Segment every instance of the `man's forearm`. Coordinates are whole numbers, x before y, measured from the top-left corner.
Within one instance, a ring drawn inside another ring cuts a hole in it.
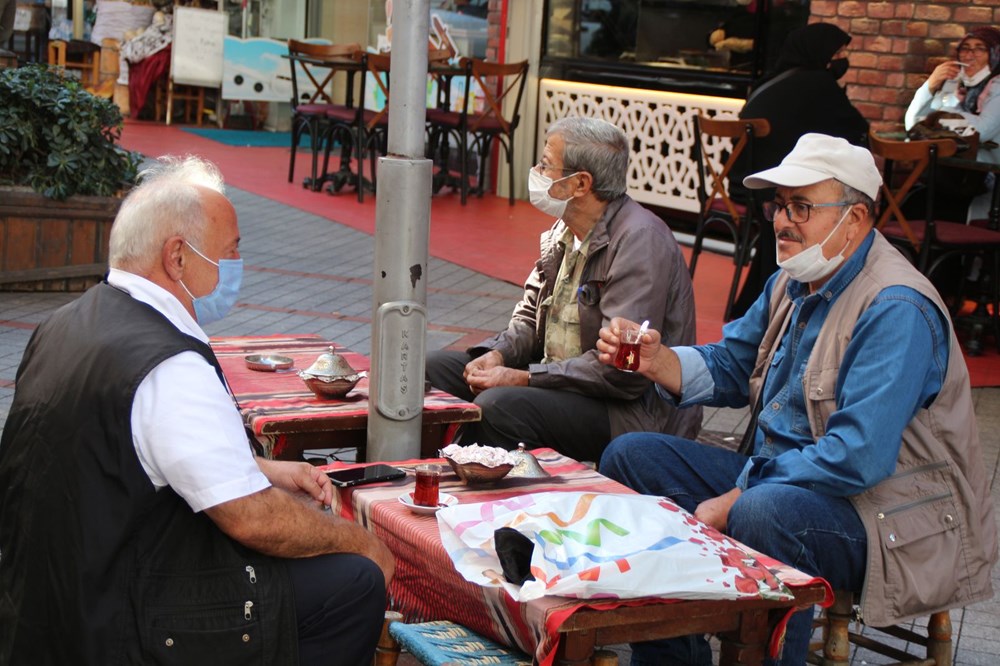
[[[267,555],[286,558],[301,558],[333,553],[354,553],[373,559],[384,571],[388,564],[391,574],[391,557],[384,545],[377,538],[355,523],[308,506],[283,490],[274,487],[207,509],[206,514],[230,537],[249,548]]]

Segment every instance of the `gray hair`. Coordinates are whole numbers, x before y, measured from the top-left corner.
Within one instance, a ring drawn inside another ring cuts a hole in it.
[[[169,237],[178,235],[196,246],[201,246],[206,219],[199,186],[224,194],[224,182],[221,174],[215,165],[198,157],[192,156],[180,157],[167,156],[159,158],[158,163],[139,174],[139,184],[125,197],[110,232],[109,266],[144,274],[153,267],[165,242]]]
[[[865,207],[869,218],[874,219],[875,215],[875,203],[873,199],[863,192],[839,181],[842,188],[842,199],[850,205],[862,203]]]
[[[563,167],[567,173],[575,171],[587,171],[593,178],[593,191],[600,201],[610,201],[625,195],[629,155],[628,140],[623,130],[617,126],[601,119],[580,117],[569,117],[556,121],[547,129],[546,136],[559,135],[564,140]]]

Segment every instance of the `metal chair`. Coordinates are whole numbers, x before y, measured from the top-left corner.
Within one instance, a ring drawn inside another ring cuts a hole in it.
[[[821,640],[810,645],[809,663],[824,666],[845,666],[849,664],[851,643],[861,647],[899,661],[894,666],[909,664],[925,666],[951,666],[953,651],[951,636],[952,628],[948,611],[935,612],[929,616],[925,635],[899,625],[882,628],[868,628],[867,632],[849,630],[852,620],[861,624],[854,605],[854,594],[849,591],[835,591],[835,602],[817,621],[822,628]],[[924,647],[924,654],[920,656],[911,653],[907,644]],[[874,630],[894,639],[893,644],[875,638]]]
[[[747,201],[735,201],[729,192],[727,177],[737,161],[745,152],[748,165],[753,163],[752,157],[754,139],[770,134],[770,123],[765,119],[715,119],[697,115],[694,124],[694,155],[698,168],[699,183],[698,188],[699,212],[689,268],[690,275],[693,279],[706,234],[711,227],[722,227],[732,239],[734,271],[724,310],[724,321],[729,321],[744,267],[749,263],[761,220],[753,193]],[[732,145],[723,163],[723,154],[727,144]],[[719,169],[714,165],[722,163]]]
[[[448,137],[454,137],[459,148],[461,203],[465,205],[469,192],[469,158],[472,151],[478,150],[479,161],[475,191],[480,197],[484,194],[485,173],[493,142],[497,142],[503,147],[508,166],[510,183],[509,204],[514,204],[513,184],[514,136],[520,117],[520,104],[527,78],[528,60],[504,64],[464,57],[459,64],[464,73],[466,93],[463,100],[461,111],[435,110],[427,113],[432,137],[431,146],[438,145],[438,141],[448,142]],[[483,109],[470,108],[469,95],[474,80],[483,92]],[[514,99],[510,117],[505,117],[503,107],[509,98]]]
[[[292,89],[291,149],[288,182],[293,182],[297,149],[304,135],[310,138],[312,158],[312,166],[310,178],[303,182],[305,186],[317,191],[321,188],[323,180],[317,172],[319,153],[325,149],[324,144],[328,138],[328,118],[332,114],[349,110],[352,114],[350,94],[346,105],[334,103],[331,89],[334,76],[339,69],[335,66],[338,61],[350,62],[361,49],[358,43],[335,45],[316,44],[290,39],[288,43]],[[303,73],[308,81],[299,80]],[[308,91],[307,81],[312,87],[312,92]],[[348,85],[349,93],[351,89],[349,80]]]
[[[960,259],[975,255],[983,255],[985,265],[988,260],[991,274],[990,297],[992,304],[991,322],[995,338],[1000,346],[1000,284],[996,278],[1000,273],[1000,231],[969,224],[937,220],[934,214],[935,175],[938,158],[953,156],[958,148],[952,139],[934,139],[901,141],[881,138],[873,131],[868,137],[871,152],[885,160],[881,207],[876,226],[885,236],[904,252],[924,275],[931,278],[945,262],[956,258]],[[905,200],[921,177],[925,179],[927,186],[924,220],[909,220],[902,210]],[[900,162],[909,163],[911,170],[898,186],[893,186],[893,173],[895,165]],[[963,298],[959,297],[953,308],[953,316],[961,307]]]

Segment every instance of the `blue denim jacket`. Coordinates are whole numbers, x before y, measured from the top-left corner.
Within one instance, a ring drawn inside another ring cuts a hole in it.
[[[874,236],[873,232],[818,292],[809,295],[808,286],[793,280],[788,282],[788,294],[794,303],[793,315],[774,357],[765,381],[753,455],[734,484],[743,489],[764,483],[792,484],[834,496],[851,496],[875,485],[895,470],[903,430],[921,407],[929,404],[940,390],[948,363],[948,325],[932,302],[911,288],[899,286],[885,288],[858,320],[842,364],[836,387],[837,410],[827,425],[825,435],[814,442],[806,416],[802,376],[820,330],[833,303],[861,270]],[[701,404],[736,407],[748,405],[748,383],[767,324],[769,304],[775,279],[773,275],[761,296],[743,318],[725,325],[721,342],[703,346],[674,348],[681,360],[683,393],[680,405]]]

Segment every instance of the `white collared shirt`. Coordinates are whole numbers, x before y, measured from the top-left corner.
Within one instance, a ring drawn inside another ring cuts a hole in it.
[[[185,351],[163,361],[147,374],[136,391],[131,414],[132,435],[138,458],[151,481],[158,489],[169,486],[183,498],[195,512],[266,489],[271,485],[259,468],[249,447],[240,414],[212,366],[197,352]],[[110,269],[108,283],[159,311],[180,331],[207,343],[208,337],[177,299],[167,291],[146,279],[118,269]]]

